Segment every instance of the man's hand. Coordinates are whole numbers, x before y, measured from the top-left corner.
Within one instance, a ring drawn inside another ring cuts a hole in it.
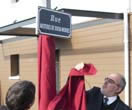
[[[78,72],[81,68],[82,70],[84,66],[84,62],[77,64],[74,68],[78,70]]]

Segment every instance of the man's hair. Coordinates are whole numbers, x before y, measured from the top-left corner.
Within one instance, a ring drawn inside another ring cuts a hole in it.
[[[121,75],[120,86],[122,89],[123,91],[126,85],[126,81],[123,75],[122,77]]]
[[[120,75],[121,79],[120,80],[120,84],[119,84],[122,89],[121,91],[123,91],[126,85],[126,81],[124,77],[125,76]]]
[[[32,104],[33,104],[35,97],[35,86],[31,81],[27,81],[26,80],[22,81],[19,81],[14,84],[9,88],[7,93],[6,96],[6,104],[9,110],[22,110],[29,109]]]

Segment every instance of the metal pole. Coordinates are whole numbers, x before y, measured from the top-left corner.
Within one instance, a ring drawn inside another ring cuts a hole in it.
[[[131,0],[129,0],[128,4],[129,10],[130,13],[131,11]]]
[[[46,3],[47,1],[46,6],[46,7],[50,9],[51,7],[51,0],[47,0]]]
[[[129,99],[130,95],[129,97],[130,91],[129,93],[130,83],[129,79],[130,77],[130,70],[129,72],[130,68],[130,64],[129,66],[130,62],[129,56],[130,58],[129,53],[130,53],[129,50],[129,26],[128,13],[128,9],[125,13],[124,11],[124,65],[125,77],[126,81],[125,94],[125,102],[128,106],[130,103],[130,97]]]

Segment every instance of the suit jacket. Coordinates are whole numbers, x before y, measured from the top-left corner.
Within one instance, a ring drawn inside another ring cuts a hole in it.
[[[97,87],[93,87],[93,88],[87,91],[86,92],[86,96],[87,110],[101,110],[103,98],[103,94],[101,93],[100,88]],[[130,110],[130,108],[123,102],[121,100],[118,95],[118,100],[117,105],[116,105],[114,110]]]

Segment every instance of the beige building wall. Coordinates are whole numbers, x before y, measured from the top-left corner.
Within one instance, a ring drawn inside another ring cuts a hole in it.
[[[123,40],[124,36],[123,29],[124,31],[123,25],[123,21],[121,20],[103,20],[102,19],[95,21],[91,21],[94,23],[90,23],[90,25],[85,25],[88,23],[84,23],[81,27],[81,25],[76,25],[73,29],[72,34],[72,38],[70,39],[56,39],[56,44],[59,51],[59,63],[58,61],[59,69],[59,87],[62,88],[66,82],[70,69],[76,65],[77,64],[81,62],[91,63],[94,64],[98,71],[96,75],[94,76],[87,76],[85,77],[86,81],[86,89],[89,89],[94,86],[101,86],[105,77],[109,74],[112,73],[119,73],[124,74],[124,49]],[[9,86],[17,80],[10,80],[8,79],[11,73],[10,70],[10,55],[19,54],[20,56],[20,80],[26,79],[34,82],[37,89],[37,38],[22,38],[20,37],[16,40],[14,40],[10,41],[6,40],[1,44],[0,45],[0,77],[1,97],[2,105],[4,102],[5,94]],[[36,94],[36,100],[34,106],[31,108],[34,110],[38,109],[37,106],[37,92]],[[124,93],[122,93],[121,97],[124,101]],[[131,98],[132,100],[132,95]]]
[[[16,41],[12,39],[12,41],[6,41],[2,44],[0,44],[0,80],[1,100],[1,104],[4,104],[5,102],[5,96],[8,89],[14,82],[19,81],[17,80],[12,80],[8,78],[11,76],[10,60],[10,56],[15,54],[19,54],[20,59],[19,63],[20,73],[20,79],[18,80],[30,80],[34,82],[36,86],[36,90],[37,88],[37,38],[18,38]],[[34,106],[32,108],[35,110],[37,109],[37,92],[36,95],[36,100]]]
[[[60,83],[62,88],[64,84],[65,84],[70,70],[73,67],[77,64],[81,62],[91,63],[94,64],[98,71],[96,75],[94,76],[87,76],[85,77],[86,81],[86,89],[89,89],[94,86],[101,86],[106,76],[111,73],[119,73],[124,74],[124,58],[123,39],[123,35],[124,37],[123,30],[123,22],[122,20],[120,21],[121,20],[114,22],[103,23],[91,26],[83,27],[82,28],[73,30],[72,35],[72,39],[66,41],[62,40],[60,46],[61,44],[60,55]],[[121,96],[122,99],[124,99],[124,93],[122,93]]]

